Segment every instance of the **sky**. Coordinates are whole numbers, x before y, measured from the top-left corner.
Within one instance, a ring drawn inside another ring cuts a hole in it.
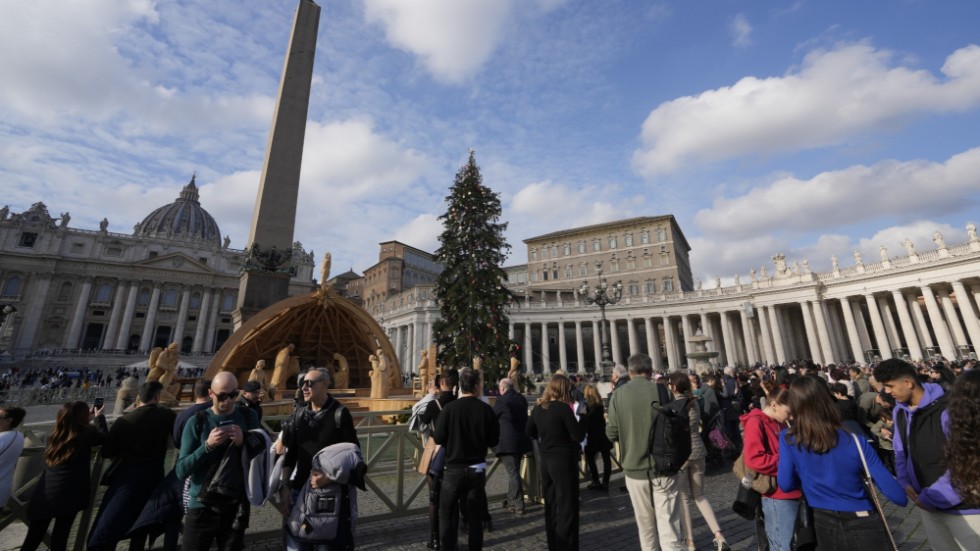
[[[528,261],[524,239],[558,230],[639,216],[675,215],[690,245],[695,279],[729,281],[771,262],[777,252],[819,271],[829,271],[833,254],[849,267],[855,249],[874,262],[884,244],[892,257],[905,254],[900,242],[909,237],[920,251],[933,250],[932,234],[939,230],[950,245],[967,241],[965,225],[980,218],[980,1],[678,0],[319,0],[322,6],[294,236],[318,258],[331,251],[333,274],[352,268],[359,273],[377,261],[378,243],[392,239],[435,252],[449,188],[472,147],[486,184],[500,195],[511,251],[507,266]],[[92,230],[107,216],[110,230],[127,233],[151,211],[174,200],[194,173],[203,204],[236,248],[245,248],[296,0],[72,0],[34,0],[0,5],[0,201],[17,213],[42,200],[55,216],[68,210],[72,226]]]

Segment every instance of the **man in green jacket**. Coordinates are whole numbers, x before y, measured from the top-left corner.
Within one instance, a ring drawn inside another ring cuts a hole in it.
[[[613,391],[608,408],[607,435],[611,441],[620,443],[622,467],[624,471],[626,485],[634,510],[642,550],[684,551],[676,476],[659,476],[648,452],[650,432],[655,413],[651,403],[661,401],[656,382],[651,381],[652,371],[652,359],[644,354],[634,354],[627,360],[630,382]]]
[[[207,506],[198,499],[202,486],[206,481],[211,466],[219,462],[231,445],[241,450],[246,431],[259,427],[257,416],[254,411],[246,408],[236,408],[236,400],[239,395],[236,377],[230,372],[222,371],[213,378],[209,392],[213,407],[200,412],[187,422],[182,433],[180,454],[176,467],[177,476],[182,479],[190,478],[188,509],[184,521],[182,551],[200,550],[207,551],[216,540],[220,551],[227,551],[240,545],[235,532],[244,530],[245,526],[234,526],[241,507],[247,507],[245,499],[245,482],[243,477],[240,496]]]

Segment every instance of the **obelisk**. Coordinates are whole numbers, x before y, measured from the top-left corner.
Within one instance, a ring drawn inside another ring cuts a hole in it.
[[[320,7],[312,0],[299,0],[281,77],[276,106],[272,121],[244,263],[242,268],[237,306],[233,314],[233,322],[236,329],[253,314],[270,305],[287,297],[292,263],[290,259],[292,248],[302,158],[319,21]]]

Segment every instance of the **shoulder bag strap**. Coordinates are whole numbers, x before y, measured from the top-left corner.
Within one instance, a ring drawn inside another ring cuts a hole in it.
[[[892,549],[896,551],[899,549],[895,541],[876,491],[873,482],[860,441],[857,435],[851,434],[852,439],[853,439],[862,463],[865,488],[882,523],[884,530],[887,535]]]

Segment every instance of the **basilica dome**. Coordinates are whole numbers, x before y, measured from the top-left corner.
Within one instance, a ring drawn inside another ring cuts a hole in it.
[[[198,189],[195,183],[195,176],[183,189],[178,198],[172,203],[158,208],[148,215],[137,227],[135,235],[146,237],[162,238],[192,243],[198,243],[221,247],[221,234],[215,219],[200,205]]]

